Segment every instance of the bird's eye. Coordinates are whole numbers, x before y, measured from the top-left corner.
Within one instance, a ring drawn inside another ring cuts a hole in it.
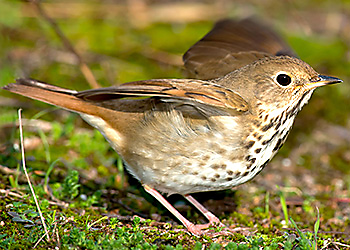
[[[278,83],[283,86],[286,86],[290,84],[292,80],[291,81],[291,77],[285,74],[281,74],[277,75],[276,79],[277,83]]]

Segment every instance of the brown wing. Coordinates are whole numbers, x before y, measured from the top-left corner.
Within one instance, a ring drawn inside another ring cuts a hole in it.
[[[212,79],[224,76],[226,74],[266,56],[283,55],[296,56],[290,47],[271,29],[252,19],[248,19],[237,21],[227,19],[217,22],[212,30],[199,41],[195,44],[185,53],[183,58],[185,66],[191,76],[200,79]]]
[[[101,108],[109,109],[124,112],[144,112],[152,108],[148,105],[140,108],[136,102],[125,105],[124,99],[136,99],[145,97],[151,97],[162,100],[162,102],[175,103],[179,105],[186,104],[203,111],[207,109],[207,114],[223,113],[232,114],[248,111],[249,107],[247,102],[241,96],[229,89],[206,81],[183,79],[174,79],[152,80],[140,81],[127,83],[119,86],[87,90],[79,92],[62,88],[42,82],[31,79],[17,79],[16,82],[3,87],[3,88],[12,92],[77,112],[96,115]],[[144,104],[149,103],[146,99]],[[204,106],[208,107],[205,109],[201,108]]]
[[[159,98],[164,102],[169,102],[192,105],[193,106],[205,105],[219,109],[226,109],[237,112],[243,112],[248,110],[248,103],[239,95],[231,90],[221,86],[210,83],[206,81],[183,79],[161,79],[159,80],[149,80],[132,82],[117,86],[105,88],[89,90],[78,92],[75,96],[84,100],[92,102],[102,102],[120,98],[151,97]]]

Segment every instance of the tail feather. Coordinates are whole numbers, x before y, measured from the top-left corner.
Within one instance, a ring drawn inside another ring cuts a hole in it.
[[[90,103],[79,98],[74,95],[78,92],[76,91],[62,88],[32,79],[25,79],[21,78],[16,80],[16,83],[12,83],[7,85],[3,87],[3,89],[37,100],[50,104],[64,108],[74,112],[90,114],[91,115],[95,115],[99,108],[96,104]]]

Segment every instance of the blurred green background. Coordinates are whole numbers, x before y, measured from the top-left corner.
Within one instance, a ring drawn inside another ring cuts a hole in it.
[[[318,89],[309,103],[298,116],[293,130],[281,151],[262,173],[253,181],[238,188],[243,197],[257,190],[276,192],[276,185],[296,190],[291,196],[304,197],[311,196],[323,203],[323,212],[328,210],[331,198],[349,198],[350,176],[350,1],[308,1],[240,0],[236,1],[222,0],[213,1],[197,0],[193,1],[147,0],[114,1],[108,0],[66,1],[42,1],[42,6],[48,14],[59,26],[90,68],[101,87],[137,80],[159,78],[183,78],[182,54],[192,45],[207,33],[217,20],[225,18],[239,19],[253,16],[272,26],[283,36],[302,59],[314,67],[319,73],[336,76],[344,80],[342,84]],[[18,147],[17,109],[23,107],[23,117],[29,119],[35,118],[34,122],[25,121],[26,156],[35,181],[39,183],[48,168],[56,159],[60,159],[53,171],[50,182],[54,191],[60,189],[56,186],[65,177],[68,170],[75,169],[80,173],[86,192],[93,192],[97,189],[114,188],[121,190],[130,188],[117,157],[100,134],[89,127],[77,116],[41,103],[0,90],[0,166],[16,169],[20,159]],[[39,14],[29,1],[0,0],[0,87],[19,77],[30,77],[63,87],[80,90],[90,88],[79,67],[76,57],[67,50],[48,24]],[[346,219],[350,216],[346,210],[338,204],[329,215],[328,219],[338,216]],[[14,187],[8,175],[3,171],[0,188]],[[158,210],[147,205],[142,211],[150,214]],[[212,210],[221,210],[213,204]]]

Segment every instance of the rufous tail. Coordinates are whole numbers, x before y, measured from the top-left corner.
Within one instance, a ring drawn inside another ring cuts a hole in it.
[[[28,79],[17,79],[15,83],[8,84],[8,85],[3,87],[3,89],[37,100],[73,111],[92,115],[96,115],[101,108],[95,104],[76,97],[75,95],[77,91],[62,88],[42,82],[36,80]]]

